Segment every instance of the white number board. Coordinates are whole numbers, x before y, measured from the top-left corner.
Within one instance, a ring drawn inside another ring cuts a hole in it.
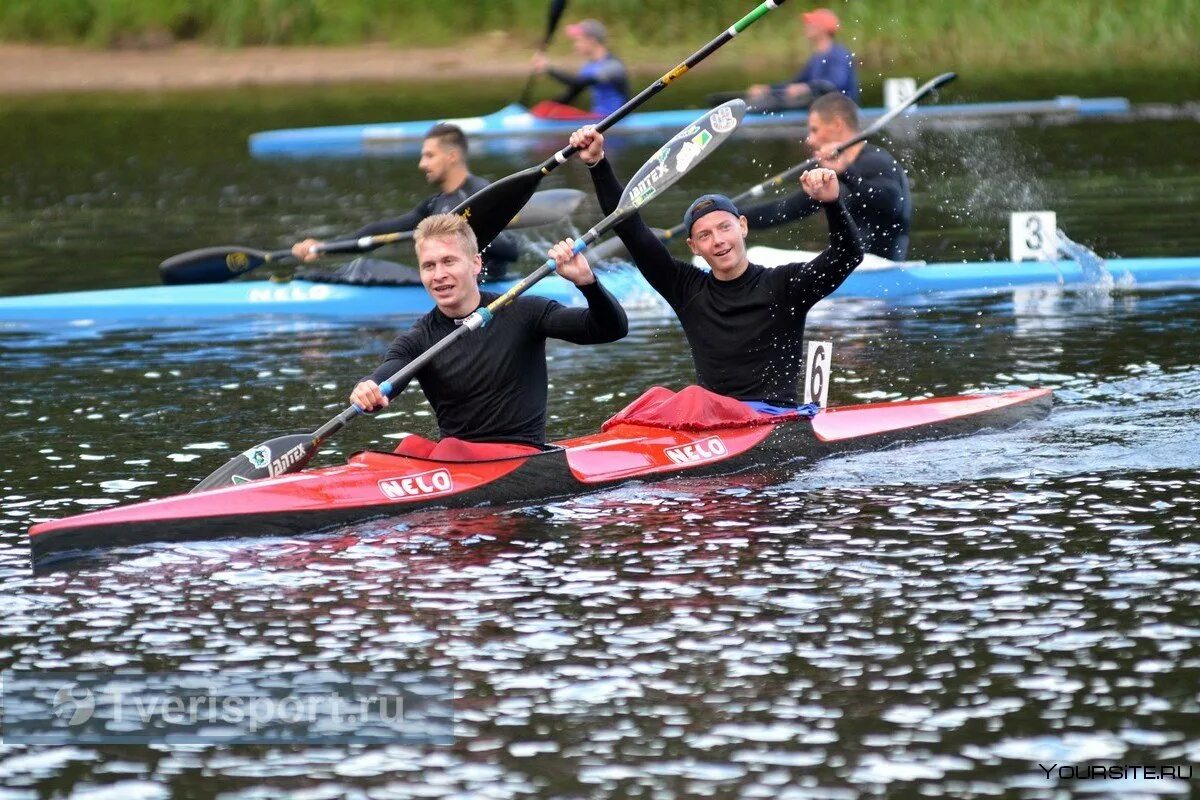
[[[905,103],[915,94],[917,87],[915,78],[890,78],[884,80],[884,105],[886,109],[891,110]]]
[[[1058,242],[1056,213],[1051,211],[1040,211],[1036,212],[1015,212],[1011,214],[1010,231],[1010,259],[1015,262],[1030,261],[1052,261],[1058,259]]]
[[[817,341],[808,343],[807,364],[802,402],[805,404],[816,403],[822,408],[826,407],[830,378],[832,351],[832,342],[824,341]]]

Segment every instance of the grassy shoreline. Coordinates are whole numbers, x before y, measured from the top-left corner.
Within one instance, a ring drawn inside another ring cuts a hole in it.
[[[1068,63],[1077,70],[1176,66],[1183,72],[1200,64],[1200,4],[1190,0],[1145,0],[1135,4],[1096,0],[929,0],[918,5],[902,0],[832,0],[826,3],[843,17],[842,39],[857,53],[865,74],[930,73],[944,70],[1053,69]],[[499,46],[526,60],[544,25],[547,0],[485,0],[447,4],[362,0],[9,0],[0,7],[0,41],[63,44],[95,48],[160,46],[184,40],[225,47],[252,45],[349,45],[384,41],[398,47],[452,46],[463,37],[486,35],[495,38]],[[609,23],[615,49],[631,61],[660,60],[664,51],[683,53],[709,38],[753,6],[751,0],[712,0],[700,4],[671,0],[573,0],[567,18],[595,16]],[[750,64],[797,64],[807,53],[798,13],[809,5],[795,3],[778,10],[748,33],[755,45],[740,56]],[[565,55],[568,46],[560,38],[554,52]]]

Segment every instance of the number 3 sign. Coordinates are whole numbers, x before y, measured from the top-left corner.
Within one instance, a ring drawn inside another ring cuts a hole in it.
[[[1053,261],[1058,259],[1058,242],[1056,218],[1055,212],[1042,211],[1038,212],[1016,212],[1011,215],[1010,230],[1010,259],[1015,262],[1030,261]]]

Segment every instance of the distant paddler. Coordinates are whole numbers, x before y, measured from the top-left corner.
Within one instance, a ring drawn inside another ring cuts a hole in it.
[[[803,69],[788,82],[768,85],[758,84],[750,86],[745,99],[753,106],[769,101],[774,105],[802,107],[819,97],[831,93],[840,93],[857,102],[859,98],[859,85],[852,53],[835,40],[841,23],[835,13],[824,7],[803,14],[804,36],[809,42],[813,52]]]
[[[810,109],[806,142],[821,167],[835,171],[842,186],[842,197],[861,234],[866,253],[899,262],[907,258],[912,214],[912,199],[908,178],[904,169],[888,151],[872,143],[859,142],[838,153],[838,144],[850,140],[860,132],[859,109],[853,101],[841,94],[827,94],[815,100]],[[786,224],[815,214],[822,206],[801,189],[785,197],[741,208],[752,231]]]
[[[864,257],[857,228],[840,196],[841,186],[835,171],[817,167],[800,176],[804,193],[824,211],[829,225],[829,246],[812,260],[767,269],[749,262],[746,249],[747,221],[728,197],[716,194],[700,196],[688,207],[683,220],[689,248],[706,262],[711,271],[697,270],[691,263],[674,259],[661,239],[636,214],[614,227],[642,275],[676,312],[689,344],[700,388],[742,401],[758,410],[788,409],[798,406],[798,381],[803,359],[803,338],[806,314],[813,305],[837,289]],[[623,189],[603,151],[603,136],[588,125],[572,134],[571,146],[581,148],[580,158],[588,165],[602,210],[614,208]]]
[[[400,217],[382,220],[365,225],[346,238],[354,238],[414,230],[422,220],[434,215],[450,212],[474,194],[490,184],[488,180],[471,173],[467,159],[468,143],[462,129],[450,123],[438,123],[429,130],[423,142],[418,168],[425,176],[428,183],[439,186],[440,192],[425,199],[413,209]],[[482,280],[491,281],[503,278],[511,264],[519,259],[519,247],[516,237],[510,233],[501,233],[487,248],[483,258]],[[304,263],[314,261],[321,255],[312,248],[324,242],[314,238],[308,238],[292,246],[292,254]]]
[[[629,99],[628,75],[624,64],[612,54],[607,45],[607,31],[604,25],[595,19],[586,19],[566,27],[566,32],[572,39],[575,50],[586,62],[578,72],[569,72],[551,67],[546,56],[539,51],[533,58],[534,72],[544,73],[563,84],[567,89],[557,99],[538,102],[530,111],[536,116],[552,119],[602,119],[618,109]],[[570,105],[583,91],[589,89],[591,93],[591,109],[586,111]]]

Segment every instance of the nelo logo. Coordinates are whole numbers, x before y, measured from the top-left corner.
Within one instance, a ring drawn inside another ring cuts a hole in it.
[[[445,468],[413,475],[380,480],[378,486],[383,495],[390,499],[405,499],[413,497],[434,495],[447,493],[453,490],[453,481],[450,473]]]
[[[714,436],[703,440],[689,444],[668,448],[664,451],[668,458],[678,464],[688,464],[717,458],[728,453],[726,445],[719,437]]]

